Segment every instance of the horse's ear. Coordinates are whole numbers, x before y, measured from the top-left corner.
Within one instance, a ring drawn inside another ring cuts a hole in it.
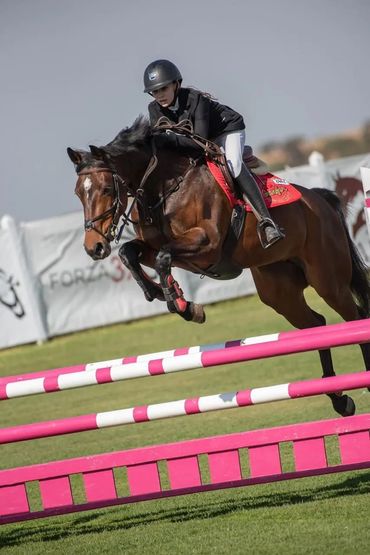
[[[95,146],[93,145],[89,145],[90,151],[94,157],[95,158],[99,160],[104,160],[106,159],[106,155],[103,149]]]
[[[80,152],[76,151],[69,147],[67,149],[67,153],[71,161],[76,165],[78,165],[82,160],[82,156]]]

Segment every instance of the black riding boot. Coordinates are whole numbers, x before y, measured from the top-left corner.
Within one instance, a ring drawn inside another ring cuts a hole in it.
[[[271,218],[269,211],[267,208],[257,183],[251,173],[243,163],[241,171],[235,181],[236,183],[250,205],[258,221],[257,231],[262,246],[266,249],[285,237],[283,233]]]

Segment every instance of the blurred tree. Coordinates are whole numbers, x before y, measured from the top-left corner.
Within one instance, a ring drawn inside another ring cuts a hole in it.
[[[286,153],[286,161],[287,165],[292,166],[296,166],[301,165],[307,163],[307,157],[306,153],[304,149],[304,145],[305,141],[303,137],[298,136],[294,137],[288,139],[283,145],[285,149]]]
[[[367,120],[363,126],[362,129],[362,136],[364,148],[364,151],[370,151],[370,120]]]
[[[268,153],[272,151],[281,147],[281,142],[272,140],[261,145],[260,149],[258,149],[262,152]]]
[[[278,141],[272,140],[265,143],[259,148],[259,154],[269,165],[272,172],[281,169],[288,165],[292,167],[300,165],[307,164],[309,154],[315,149],[322,153],[326,160],[370,152],[370,120],[369,118],[357,132],[345,133],[327,137],[322,137],[314,141],[308,141],[302,136],[293,136],[284,141]]]
[[[342,157],[349,156],[361,153],[361,142],[355,139],[348,137],[344,137],[338,136],[330,139],[325,142],[323,146],[322,152],[327,159],[334,158],[338,158]]]

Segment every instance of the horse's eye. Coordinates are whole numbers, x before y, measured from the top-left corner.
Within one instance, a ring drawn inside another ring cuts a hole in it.
[[[111,195],[112,193],[112,188],[110,186],[108,187],[109,186],[103,188],[103,194],[106,195]]]

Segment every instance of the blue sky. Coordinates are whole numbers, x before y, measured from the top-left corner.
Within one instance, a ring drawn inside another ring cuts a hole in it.
[[[0,0],[0,65],[1,69],[0,136],[1,162],[0,187],[0,216],[7,213],[22,221],[44,218],[80,209],[79,201],[73,194],[75,175],[65,151],[67,146],[86,148],[88,144],[104,144],[112,139],[120,129],[131,124],[139,113],[145,113],[149,98],[142,93],[142,75],[147,64],[158,58],[170,58],[181,68],[185,85],[193,85],[213,93],[220,101],[233,107],[244,115],[247,127],[247,141],[256,148],[267,141],[298,135],[313,137],[358,127],[370,118],[370,73],[368,68],[370,7],[370,0],[228,0],[181,1],[107,0]]]

